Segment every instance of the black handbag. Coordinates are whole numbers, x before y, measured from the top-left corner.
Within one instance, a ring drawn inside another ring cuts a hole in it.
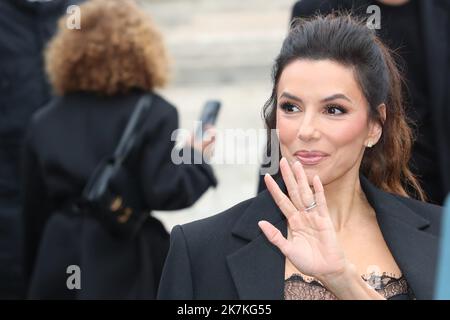
[[[138,177],[124,164],[132,150],[140,141],[140,130],[150,109],[152,102],[152,95],[146,95],[140,98],[128,122],[120,140],[113,154],[102,161],[97,167],[89,179],[76,206],[78,210],[85,214],[96,218],[110,233],[116,237],[131,239],[137,233],[144,222],[149,216],[149,212],[145,212],[139,186]]]

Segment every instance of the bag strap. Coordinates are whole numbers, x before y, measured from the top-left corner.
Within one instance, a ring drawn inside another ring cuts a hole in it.
[[[81,197],[76,201],[76,205],[80,207],[85,203],[90,201],[102,193],[107,186],[108,182],[102,174],[104,170],[112,170],[107,168],[110,166],[117,168],[121,167],[138,140],[138,130],[142,125],[152,105],[153,98],[150,94],[146,94],[138,100],[123,132],[118,144],[115,149],[114,153],[106,159],[108,163],[105,167],[105,159],[100,162],[90,176],[83,190]]]
[[[139,99],[129,120],[118,144],[113,154],[113,160],[115,165],[120,166],[126,159],[130,153],[136,142],[138,137],[138,131],[142,125],[151,107],[153,101],[153,97],[149,94],[146,94]]]

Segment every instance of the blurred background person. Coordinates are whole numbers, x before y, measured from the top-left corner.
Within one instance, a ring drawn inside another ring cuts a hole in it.
[[[404,93],[407,105],[407,115],[415,132],[416,138],[412,151],[410,166],[413,172],[418,178],[427,196],[427,201],[442,205],[446,195],[450,190],[450,136],[448,126],[450,119],[450,112],[448,107],[450,82],[449,76],[450,60],[450,15],[450,0],[344,0],[300,0],[294,6],[292,12],[292,19],[310,17],[318,13],[326,14],[336,10],[347,10],[367,18],[375,12],[368,12],[368,7],[372,5],[378,6],[380,10],[380,27],[376,30],[379,37],[392,49],[398,54],[396,61],[405,76],[405,87]]]
[[[149,17],[131,0],[91,0],[81,5],[81,30],[72,30],[65,28],[65,21],[61,20],[57,34],[49,45],[46,55],[46,66],[53,89],[59,96],[34,115],[25,140],[23,173],[26,274],[30,285],[29,298],[134,298],[154,299],[168,245],[168,233],[158,219],[149,216],[137,236],[130,241],[112,238],[92,217],[72,217],[65,209],[79,197],[87,181],[101,160],[112,154],[137,101],[144,95],[151,93],[153,102],[142,131],[142,141],[127,161],[127,166],[138,179],[143,205],[148,210],[174,210],[190,206],[211,186],[216,186],[216,180],[211,167],[205,163],[175,165],[170,156],[175,143],[171,138],[172,134],[178,127],[178,115],[174,106],[153,90],[166,84],[168,76],[168,62],[162,38]],[[80,263],[82,289],[70,291],[66,286],[68,264]],[[213,144],[214,139],[193,143],[193,153],[200,153]]]
[[[24,132],[32,113],[49,101],[51,94],[43,67],[43,49],[46,43],[55,31],[57,19],[66,12],[68,6],[81,2],[81,0],[52,0],[48,1],[14,0],[1,0],[0,5],[0,299],[19,298],[24,295],[24,288],[21,274],[22,266],[20,252],[21,240],[20,227],[20,213],[21,207],[20,196],[19,167],[20,147]]]

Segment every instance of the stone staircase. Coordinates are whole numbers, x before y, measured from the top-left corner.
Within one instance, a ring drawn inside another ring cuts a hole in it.
[[[251,0],[247,1],[237,0],[166,0],[162,1],[144,1],[144,4],[166,37],[166,43],[174,62],[174,86],[181,86],[202,85],[206,83],[229,84],[252,81],[263,82],[270,80],[270,71],[273,60],[280,48],[281,42],[287,31],[290,11],[293,1],[279,0],[262,1]]]

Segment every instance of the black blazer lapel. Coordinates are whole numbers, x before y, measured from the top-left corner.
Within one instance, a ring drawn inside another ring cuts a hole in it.
[[[376,211],[377,219],[384,238],[393,256],[400,268],[414,294],[417,299],[433,299],[433,287],[435,276],[435,266],[437,254],[438,240],[436,236],[425,231],[430,222],[404,204],[394,195],[384,192],[372,185],[365,177],[360,176],[361,185],[369,202]]]
[[[278,300],[283,299],[285,257],[280,251],[267,240],[257,224],[261,220],[265,220],[270,222],[275,226],[286,236],[287,234],[287,225],[283,215],[272,199],[268,191],[264,191],[257,196],[238,221],[232,231],[233,236],[250,241],[249,243],[227,257],[228,266],[238,293],[239,299],[263,299]]]
[[[281,231],[283,236],[287,237],[287,226],[285,218],[266,190],[258,195],[236,223],[232,231],[232,235],[250,242],[227,257],[228,266],[240,299],[269,299],[276,300],[283,299],[284,287],[285,257],[279,250],[268,241],[257,225],[258,221],[263,220],[269,221]],[[432,299],[438,243],[438,238],[434,235],[426,232],[429,221],[408,207],[394,195],[383,191],[377,188],[361,174],[360,179],[362,188],[369,202],[376,212],[378,222],[384,238],[393,256],[417,299]],[[286,189],[281,180],[277,180],[284,193]]]

